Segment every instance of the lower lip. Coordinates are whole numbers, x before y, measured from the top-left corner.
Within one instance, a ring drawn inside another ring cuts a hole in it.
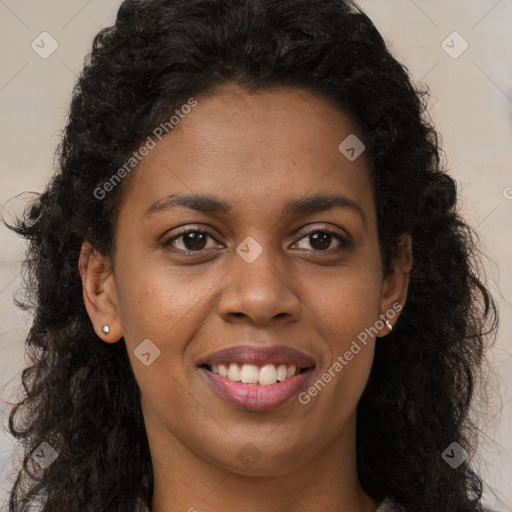
[[[201,369],[215,389],[227,402],[236,407],[248,410],[259,411],[273,410],[281,406],[293,398],[299,391],[314,369],[310,368],[303,372],[293,377],[271,385],[264,385],[246,384],[234,381],[214,373],[202,367]]]

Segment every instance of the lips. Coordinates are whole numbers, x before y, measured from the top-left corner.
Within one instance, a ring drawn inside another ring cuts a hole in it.
[[[314,366],[314,362],[313,358],[297,350],[290,347],[280,346],[259,346],[242,345],[224,349],[206,356],[198,361],[197,365],[202,367],[206,365],[210,367],[214,365],[235,363],[240,365],[249,364],[260,366],[271,363],[279,365],[281,364],[289,366],[294,365],[300,368],[306,369]]]
[[[243,409],[255,411],[268,411],[282,406],[291,400],[305,386],[315,367],[313,358],[295,349],[282,346],[259,346],[241,345],[219,351],[201,358],[197,364],[211,389],[232,406]],[[229,366],[232,371],[235,366],[240,366],[242,375],[246,368],[256,372],[256,368],[263,368],[263,373],[271,366],[290,369],[296,367],[296,372],[292,371],[278,382],[272,380],[265,385],[236,381],[218,373],[218,367]]]

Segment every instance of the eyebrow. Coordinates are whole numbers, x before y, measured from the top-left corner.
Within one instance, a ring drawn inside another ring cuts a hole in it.
[[[366,228],[366,216],[364,210],[357,201],[341,195],[318,195],[307,196],[287,202],[284,207],[282,213],[285,216],[312,214],[330,210],[334,208],[341,208],[348,209],[359,215]],[[232,209],[231,205],[222,200],[212,196],[197,194],[190,194],[184,195],[177,193],[173,193],[153,203],[142,216],[144,218],[160,211],[166,211],[178,207],[185,207],[206,214],[228,214]]]

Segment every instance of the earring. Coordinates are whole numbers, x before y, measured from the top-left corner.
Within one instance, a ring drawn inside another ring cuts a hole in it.
[[[392,327],[393,328],[388,319],[386,317],[385,321],[386,325],[390,331],[392,331]]]
[[[109,334],[110,330],[109,326],[108,325],[104,325],[103,327],[102,325],[102,332],[105,334]]]

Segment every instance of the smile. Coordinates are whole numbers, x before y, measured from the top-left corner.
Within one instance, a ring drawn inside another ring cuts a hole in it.
[[[245,384],[257,384],[266,386],[275,384],[291,378],[305,370],[305,368],[301,368],[294,365],[276,364],[270,363],[259,366],[251,364],[247,364],[239,365],[235,363],[214,365],[207,368],[214,373],[233,381],[237,382],[241,382]]]
[[[315,362],[313,357],[291,347],[272,345],[264,345],[262,341],[259,345],[238,345],[223,349],[207,356],[197,361],[197,365],[206,379],[207,384],[223,399],[234,407],[256,411],[272,410],[282,406],[297,395],[315,368]]]

